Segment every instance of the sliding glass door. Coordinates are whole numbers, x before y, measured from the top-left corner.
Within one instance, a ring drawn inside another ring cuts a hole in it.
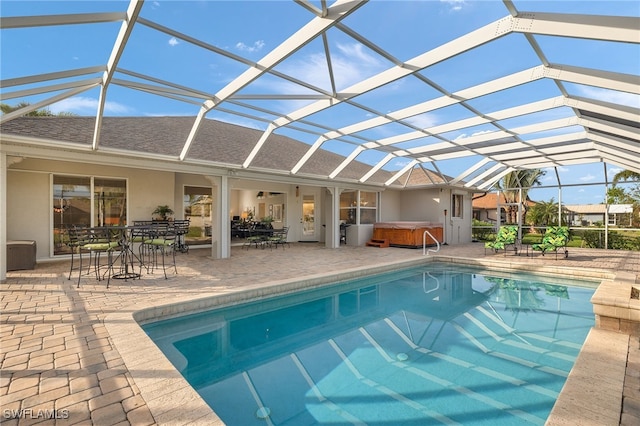
[[[67,228],[72,225],[81,226],[106,226],[127,225],[126,215],[127,207],[127,184],[125,179],[101,178],[86,176],[53,175],[52,200],[53,209],[52,215],[54,250],[54,255],[70,254],[70,250],[67,245],[68,239]]]

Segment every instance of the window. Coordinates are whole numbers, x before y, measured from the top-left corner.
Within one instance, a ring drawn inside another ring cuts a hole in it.
[[[360,195],[360,224],[372,224],[376,222],[377,214],[377,192],[366,192],[362,191],[359,195]]]
[[[452,204],[451,202],[452,210],[452,217],[455,218],[462,218],[463,216],[463,195],[461,194],[452,194]]]
[[[93,226],[105,226],[126,225],[127,221],[126,213],[127,209],[127,183],[125,179],[77,176],[53,175],[52,200],[53,210],[52,214],[54,250],[54,255],[70,254],[67,244],[68,233],[66,231],[70,225]]]
[[[340,196],[340,222],[348,224],[356,224],[357,197],[357,191],[352,191],[350,192],[343,192]]]
[[[377,208],[378,192],[352,191],[345,191],[340,196],[340,222],[348,224],[374,224],[377,220]]]
[[[126,181],[121,179],[114,179],[94,178],[94,220],[93,222],[95,226],[122,226],[126,225]]]
[[[213,202],[212,189],[207,187],[201,187],[185,186],[183,195],[184,213],[184,218],[190,220],[189,232],[186,236],[187,241],[191,244],[207,244],[211,243],[212,229],[212,208]]]

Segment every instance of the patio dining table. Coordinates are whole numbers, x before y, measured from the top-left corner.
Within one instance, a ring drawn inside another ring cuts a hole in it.
[[[264,248],[264,243],[274,234],[274,229],[260,228],[254,228],[249,231],[247,237],[245,237],[245,242],[243,246],[249,247],[254,244],[257,249],[259,247]]]
[[[139,265],[143,265],[143,260],[134,252],[133,248],[134,242],[141,242],[144,235],[148,235],[149,231],[152,229],[153,225],[149,224],[135,225],[113,226],[107,227],[117,232],[117,236],[120,248],[120,253],[114,261],[115,264],[120,258],[120,269],[112,275],[113,279],[125,280],[140,278],[142,273],[135,271],[134,262],[136,259]]]

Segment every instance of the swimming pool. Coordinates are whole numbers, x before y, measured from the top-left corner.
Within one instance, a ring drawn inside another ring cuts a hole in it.
[[[585,338],[594,321],[590,301],[595,284],[554,285],[547,278],[482,271],[445,264],[430,264],[423,266],[280,297],[147,324],[142,327],[201,396],[227,425],[298,424],[543,424],[553,406]]]

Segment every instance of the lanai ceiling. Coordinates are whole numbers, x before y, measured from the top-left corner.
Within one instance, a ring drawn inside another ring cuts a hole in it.
[[[382,169],[390,176],[384,185],[403,186],[412,181],[412,174],[438,175],[448,183],[486,190],[511,170],[605,163],[640,173],[640,9],[636,2],[518,1],[471,2],[457,1],[393,2],[379,1],[167,2],[133,0],[128,2],[4,2],[0,22],[3,50],[0,95],[4,103],[29,102],[25,108],[0,116],[0,123],[6,123],[29,112],[74,99],[95,99],[92,149],[100,151],[102,122],[104,116],[193,116],[193,122],[174,161],[187,162],[204,119],[223,120],[262,131],[239,167],[250,170],[259,151],[268,149],[270,135],[284,135],[306,143],[309,147],[288,172],[296,176],[320,149],[342,154],[345,161],[325,173],[329,179],[339,179],[340,173],[355,162],[371,166],[358,180],[364,183]],[[17,3],[30,4],[27,16],[13,12]],[[56,60],[43,59],[54,50]],[[37,43],[26,35],[37,32]]]

